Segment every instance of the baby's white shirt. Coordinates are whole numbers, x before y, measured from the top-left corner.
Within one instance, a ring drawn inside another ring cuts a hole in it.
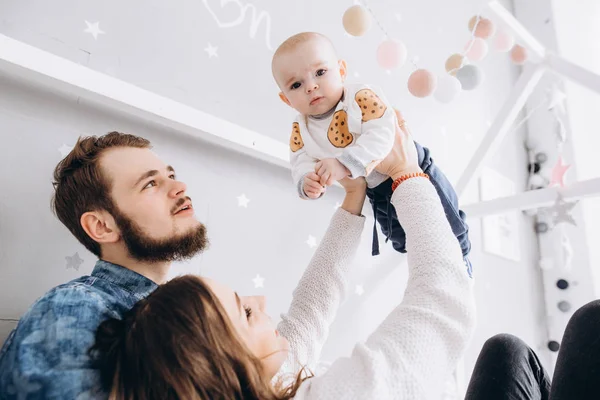
[[[299,115],[295,119],[290,140],[290,160],[293,180],[297,188],[300,197],[307,198],[303,190],[304,177],[309,173],[314,171],[315,164],[319,161],[328,158],[337,158],[350,172],[353,179],[364,175],[370,188],[374,187],[386,180],[387,176],[375,171],[374,167],[388,155],[393,146],[397,121],[395,113],[380,89],[364,84],[346,84],[342,99],[331,113],[323,118]]]

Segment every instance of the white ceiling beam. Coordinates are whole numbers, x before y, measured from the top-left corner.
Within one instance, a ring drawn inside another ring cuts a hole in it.
[[[55,90],[78,96],[93,103],[101,104],[115,110],[188,134],[192,136],[251,156],[285,168],[289,168],[289,148],[286,144],[194,108],[120,80],[9,37],[0,34],[0,71],[11,76],[17,76]]]
[[[585,87],[599,94],[600,94],[600,75],[597,74],[571,62],[562,57],[555,54],[548,54],[546,61],[547,66],[557,73],[568,79]]]
[[[563,189],[559,192],[558,188],[548,188],[524,192],[513,196],[460,206],[466,214],[468,218],[480,218],[488,215],[501,214],[509,211],[518,210],[525,210],[545,207],[553,205],[557,199],[558,193],[561,193],[565,201],[569,202],[595,196],[600,196],[600,178],[587,180],[574,183]]]

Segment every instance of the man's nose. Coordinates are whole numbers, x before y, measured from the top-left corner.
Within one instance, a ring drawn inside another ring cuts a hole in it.
[[[171,185],[172,185],[170,190],[169,191],[170,196],[174,198],[180,197],[183,193],[184,194],[187,189],[187,188],[186,184],[180,181],[173,181]]]

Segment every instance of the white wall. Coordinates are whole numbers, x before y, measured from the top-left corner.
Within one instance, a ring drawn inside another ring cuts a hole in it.
[[[594,274],[598,264],[591,256],[598,253],[593,243],[600,233],[595,226],[597,200],[588,200],[574,208],[572,214],[578,226],[563,224],[554,226],[550,222],[551,230],[539,235],[540,258],[550,267],[543,272],[543,284],[545,296],[547,320],[547,340],[561,341],[564,329],[574,311],[594,298]],[[571,167],[566,176],[566,185],[582,180],[597,177],[600,170],[593,162],[597,157],[594,152],[598,140],[594,136],[591,129],[595,124],[593,117],[599,110],[598,97],[575,85],[556,74],[548,73],[527,103],[528,112],[538,108],[527,122],[529,146],[536,152],[546,153],[549,161],[544,164],[541,173],[549,178],[559,156],[556,119],[548,109],[539,104],[547,104],[548,88],[554,83],[567,93],[565,123],[568,131],[567,140],[563,147],[563,158]],[[594,61],[598,56],[594,54],[593,32],[594,18],[599,14],[591,2],[557,2],[550,0],[515,0],[516,15],[526,27],[548,50],[593,70]],[[572,246],[572,265],[568,266],[563,260],[561,240],[564,234]],[[551,372],[556,353],[551,353],[544,344],[542,353],[548,361],[546,365]],[[572,285],[566,290],[557,289],[555,282],[559,279],[566,279]],[[573,306],[569,312],[561,312],[556,305],[563,300],[567,301]],[[574,34],[579,28],[583,29],[582,33]]]
[[[568,60],[600,75],[600,47],[596,39],[600,37],[600,2],[593,0],[579,0],[575,3],[564,0],[553,0],[557,41],[561,54]],[[600,177],[600,165],[597,161],[597,150],[600,146],[600,130],[598,126],[597,117],[600,113],[600,94],[593,92],[586,88],[571,82],[566,83],[566,92],[568,96],[566,103],[570,120],[573,150],[577,166],[577,180],[583,180]],[[588,244],[597,243],[600,238],[600,225],[596,222],[600,220],[600,196],[582,201],[583,217],[586,221],[585,228]],[[588,249],[595,294],[596,297],[600,297],[600,246],[589,245]]]
[[[331,37],[350,65],[350,77],[383,86],[392,100],[404,113],[418,140],[432,149],[435,160],[455,183],[511,88],[520,70],[509,63],[506,54],[491,53],[481,64],[487,78],[478,90],[463,94],[453,105],[441,106],[432,99],[419,100],[408,95],[405,84],[412,67],[388,74],[375,65],[374,51],[382,35],[374,28],[365,39],[347,38],[341,27],[341,16],[349,1],[343,5],[317,1],[255,3],[255,9],[267,11],[254,38],[251,34],[251,16],[232,28],[220,28],[224,21],[237,18],[240,6],[231,3],[221,11],[217,1],[180,1],[177,7],[160,0],[85,2],[73,0],[0,0],[0,32],[74,61],[193,106],[285,142],[292,113],[279,103],[269,70],[270,54],[265,37],[270,20],[270,42],[274,45],[296,31],[318,29]],[[275,316],[287,308],[293,287],[313,251],[304,243],[310,234],[320,239],[341,193],[334,189],[320,202],[304,202],[297,199],[288,172],[171,132],[92,107],[4,77],[0,81],[0,171],[0,271],[0,318],[17,319],[35,299],[53,286],[91,271],[94,261],[51,214],[48,205],[52,169],[61,157],[58,150],[62,144],[72,144],[79,134],[99,134],[114,129],[134,132],[152,139],[158,152],[177,167],[187,182],[202,219],[207,222],[213,247],[205,255],[175,268],[174,273],[199,272],[224,281],[243,293],[264,293],[270,298],[268,308]],[[535,240],[529,217],[519,216],[522,261],[512,262],[482,252],[480,220],[469,220],[473,245],[472,258],[475,272],[479,324],[465,360],[465,371],[469,372],[485,339],[498,332],[512,332],[535,347],[542,343],[544,314]],[[401,298],[406,278],[405,258],[384,245],[380,257],[370,257],[370,229],[366,229],[351,280],[355,284],[364,284],[365,295],[350,295],[331,331],[332,336],[323,352],[325,360],[349,353],[353,343],[369,334]],[[371,4],[391,33],[404,40],[421,65],[442,74],[445,58],[462,49],[469,37],[467,21],[481,9],[481,1],[471,0],[455,3],[433,0],[401,4],[388,0]],[[485,163],[515,181],[518,188],[525,188],[526,164],[521,130],[505,139],[498,153]],[[85,262],[79,271],[65,270],[65,257],[78,251]],[[85,32],[85,21],[98,22],[106,33],[95,40]],[[462,202],[478,201],[476,181],[468,189]],[[264,289],[254,289],[251,279],[258,273],[266,278]],[[236,197],[244,192],[251,200],[248,209],[238,207]],[[219,47],[218,58],[209,58],[204,49],[210,43]],[[14,322],[4,322],[0,329],[2,339]]]

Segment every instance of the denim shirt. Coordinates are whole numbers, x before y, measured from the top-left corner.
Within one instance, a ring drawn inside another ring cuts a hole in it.
[[[119,318],[137,302],[150,294],[158,286],[152,281],[126,268],[100,260],[96,264],[91,276],[84,276],[52,289],[34,303],[22,317],[4,344],[0,353],[0,399],[73,399],[108,398],[100,386],[99,370],[94,369],[87,352],[94,343],[96,330],[102,321],[112,317]]]

